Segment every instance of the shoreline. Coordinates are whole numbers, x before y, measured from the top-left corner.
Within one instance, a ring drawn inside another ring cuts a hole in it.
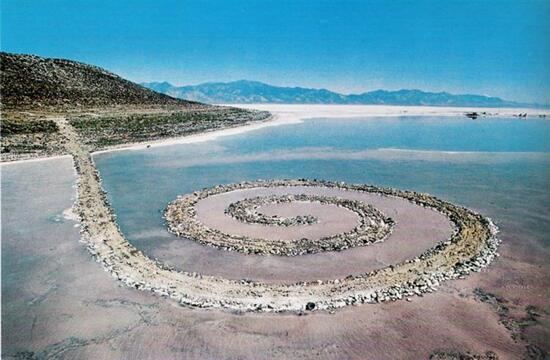
[[[520,113],[527,113],[530,117],[542,115],[550,118],[550,109],[498,108],[451,107],[369,105],[294,104],[225,104],[228,106],[269,111],[273,114],[268,119],[236,126],[209,130],[202,132],[183,136],[132,143],[121,144],[108,147],[102,150],[92,151],[91,156],[120,151],[129,151],[142,150],[147,148],[196,143],[215,140],[221,137],[236,135],[268,127],[300,123],[309,119],[318,118],[358,118],[424,116],[465,116],[466,113],[474,111],[480,113],[486,112],[482,117],[494,117],[498,116],[511,117]],[[5,165],[23,163],[34,161],[43,161],[72,155],[58,155],[3,161],[0,161],[0,165]]]
[[[281,119],[276,115],[271,115],[268,119],[258,122],[254,122],[230,127],[207,130],[203,132],[186,135],[184,136],[153,140],[143,142],[122,144],[91,152],[92,156],[99,154],[128,150],[129,151],[146,149],[147,148],[167,146],[182,144],[186,144],[202,142],[214,140],[220,137],[235,135],[267,127],[276,126],[295,123],[299,123],[300,121]]]
[[[7,161],[0,161],[0,166],[15,165],[25,163],[38,162],[54,160],[66,158],[71,158],[72,160],[72,155],[68,154],[63,154],[65,155],[57,155],[41,157],[23,159]]]
[[[537,116],[541,115],[550,116],[550,110],[538,109],[508,108],[444,107],[416,106],[357,105],[347,105],[317,104],[311,105],[289,104],[218,104],[222,106],[232,106],[241,108],[268,111],[272,113],[272,117],[257,123],[251,123],[234,127],[213,130],[185,136],[135,143],[123,144],[92,152],[91,156],[124,150],[133,151],[156,147],[196,143],[215,140],[221,137],[235,135],[268,127],[300,123],[309,119],[320,118],[343,118],[347,119],[354,118],[421,116],[464,116],[469,112],[485,113],[484,117],[494,117],[498,116],[511,117],[520,113],[527,113],[531,116]]]

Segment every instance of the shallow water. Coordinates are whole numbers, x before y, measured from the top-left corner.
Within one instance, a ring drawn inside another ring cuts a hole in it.
[[[481,123],[463,119],[418,119],[410,126],[412,119],[376,119],[377,124],[356,120],[313,120],[299,124],[270,128],[204,143],[118,152],[95,157],[122,228],[131,241],[149,253],[178,264],[202,263],[206,270],[229,253],[212,249],[214,256],[196,259],[186,258],[184,240],[167,234],[161,217],[164,206],[178,194],[221,183],[260,178],[307,177],[372,183],[428,192],[479,211],[494,218],[501,228],[502,256],[487,270],[462,280],[447,282],[435,293],[405,301],[345,308],[335,314],[315,313],[308,316],[258,314],[237,315],[213,310],[186,309],[158,296],[123,286],[94,262],[79,239],[79,231],[74,222],[63,218],[63,211],[73,203],[75,178],[70,159],[2,166],[2,354],[7,358],[195,359],[210,358],[281,359],[315,357],[327,359],[356,358],[396,359],[427,358],[434,349],[456,349],[482,353],[492,349],[502,358],[523,358],[525,345],[512,339],[491,307],[472,298],[473,288],[481,287],[508,300],[507,305],[522,317],[527,304],[541,308],[541,322],[528,328],[528,340],[548,350],[548,259],[550,155],[541,138],[548,136],[550,124],[507,119],[498,130],[499,120]],[[422,139],[413,151],[391,150],[378,151],[370,147],[374,143],[385,148],[402,148],[397,132],[382,139],[382,133],[393,126],[394,132],[416,131]],[[490,123],[483,145],[471,134]],[[462,131],[447,131],[443,125],[453,120]],[[458,146],[457,137],[472,139],[467,146]],[[327,142],[338,144],[348,138],[351,144],[327,148]],[[304,142],[283,140],[304,136]],[[496,141],[504,133],[508,141]],[[453,146],[435,146],[446,141]]]
[[[527,120],[495,118],[474,121],[461,117],[404,117],[398,118],[340,119],[314,119],[295,124],[266,128],[207,142],[101,154],[94,158],[103,178],[103,184],[116,211],[121,228],[131,242],[151,255],[176,266],[201,263],[200,269],[205,270],[223,256],[225,261],[236,255],[213,249],[207,250],[209,259],[195,259],[186,252],[197,249],[192,242],[170,235],[165,228],[162,217],[165,206],[178,195],[214,185],[248,180],[282,178],[313,178],[388,186],[425,192],[477,210],[494,219],[503,231],[503,239],[522,233],[522,242],[514,245],[521,247],[529,244],[542,247],[546,251],[550,242],[547,235],[550,231],[550,194],[547,190],[550,182],[550,122],[543,120]],[[536,253],[531,257],[543,261],[544,253]]]

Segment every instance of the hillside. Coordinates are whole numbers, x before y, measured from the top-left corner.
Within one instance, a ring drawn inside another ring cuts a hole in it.
[[[60,122],[73,128],[89,151],[130,143],[143,142],[187,135],[199,132],[242,125],[249,122],[265,120],[271,115],[267,112],[209,105],[174,98],[143,87],[98,67],[69,60],[44,58],[31,55],[19,55],[0,52],[0,84],[2,119],[0,130],[2,141],[0,145],[2,161],[66,154],[67,139],[59,127]]]
[[[374,105],[431,106],[451,106],[500,107],[540,107],[536,104],[525,104],[504,100],[500,98],[469,94],[461,95],[456,95],[445,92],[434,93],[417,90],[405,90],[391,91],[379,90],[358,94],[344,95],[324,89],[316,89],[296,87],[279,87],[255,81],[240,80],[226,83],[206,83],[198,85],[176,87],[167,82],[141,83],[146,87],[178,98],[209,103],[222,103],[226,104],[251,103],[320,104],[351,104]]]
[[[30,55],[13,54],[0,52],[0,70],[2,78],[0,82],[1,104],[4,109],[25,108],[34,109],[47,107],[62,108],[75,108],[120,105],[174,105],[194,107],[196,104],[178,99],[152,91],[98,67],[70,60],[46,58]]]

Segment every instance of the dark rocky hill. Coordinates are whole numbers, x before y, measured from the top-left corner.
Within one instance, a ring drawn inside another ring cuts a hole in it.
[[[198,104],[161,94],[124,79],[101,68],[70,60],[47,58],[30,55],[23,55],[0,52],[0,65],[1,79],[0,84],[1,104],[4,109],[11,109],[18,108],[33,109],[49,107],[60,108],[79,108],[121,105],[174,105],[194,107]]]

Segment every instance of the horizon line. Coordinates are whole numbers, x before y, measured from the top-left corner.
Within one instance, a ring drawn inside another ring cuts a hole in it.
[[[527,105],[550,106],[550,103],[528,102],[506,99],[499,96],[485,94],[481,94],[473,92],[456,93],[447,91],[435,91],[425,90],[418,88],[405,88],[407,87],[393,89],[387,88],[376,88],[372,90],[368,90],[361,92],[354,92],[346,93],[333,90],[323,87],[316,87],[279,85],[257,80],[251,80],[243,78],[242,79],[227,81],[208,81],[192,84],[175,84],[167,80],[161,81],[142,81],[137,83],[141,85],[146,84],[167,84],[176,88],[185,87],[193,87],[210,84],[228,84],[242,82],[260,83],[261,84],[274,87],[292,89],[319,90],[324,90],[339,95],[347,96],[360,95],[381,91],[389,92],[408,91],[418,91],[423,93],[436,94],[445,94],[453,96],[481,96],[494,99],[498,99],[502,101],[516,103],[519,105]]]

